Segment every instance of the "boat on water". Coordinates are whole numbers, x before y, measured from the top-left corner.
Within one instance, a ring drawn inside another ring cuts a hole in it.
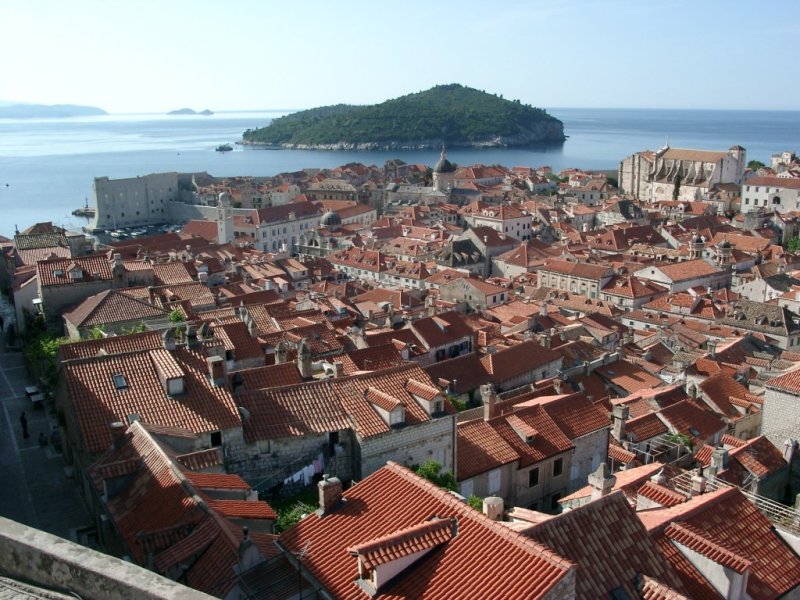
[[[216,149],[217,152],[228,152],[233,151],[233,147],[231,145],[227,144],[223,144],[219,146]]]
[[[95,216],[95,212],[96,212],[94,207],[89,207],[88,202],[86,198],[84,207],[79,208],[71,212],[73,216],[77,216],[90,218]]]

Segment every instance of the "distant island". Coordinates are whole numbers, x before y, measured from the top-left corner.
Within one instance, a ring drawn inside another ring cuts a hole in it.
[[[37,104],[18,103],[0,105],[0,118],[16,118],[20,119],[29,118],[63,118],[89,116],[107,115],[108,113],[100,108],[89,106],[66,104],[49,105]]]
[[[190,108],[180,108],[182,109],[173,110],[167,113],[169,115],[198,115],[209,116],[214,114],[211,110],[207,109],[198,112]]]
[[[284,148],[333,150],[416,149],[437,148],[444,144],[450,147],[512,147],[559,144],[565,140],[562,122],[549,114],[545,110],[457,84],[449,84],[368,106],[361,106],[340,104],[301,111],[276,119],[265,127],[244,131],[242,143]]]

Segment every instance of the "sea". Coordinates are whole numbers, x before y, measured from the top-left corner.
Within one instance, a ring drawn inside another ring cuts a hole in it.
[[[188,172],[204,171],[214,176],[268,176],[309,167],[329,168],[352,162],[380,165],[395,157],[410,163],[434,164],[438,159],[437,151],[326,151],[280,150],[238,146],[231,152],[215,152],[217,146],[238,141],[245,130],[267,125],[270,120],[291,111],[218,112],[210,116],[183,116],[139,114],[57,119],[0,119],[0,235],[9,236],[37,222],[49,221],[72,230],[85,226],[89,220],[71,215],[73,210],[94,202],[92,187],[94,177],[122,178],[167,171]],[[459,165],[490,164],[537,167],[547,165],[556,170],[571,167],[600,170],[615,170],[621,160],[635,151],[652,150],[665,146],[720,150],[739,144],[747,149],[747,160],[758,159],[768,164],[772,153],[800,150],[800,111],[673,110],[552,108],[547,111],[563,121],[567,141],[558,147],[515,149],[448,149],[448,158]]]

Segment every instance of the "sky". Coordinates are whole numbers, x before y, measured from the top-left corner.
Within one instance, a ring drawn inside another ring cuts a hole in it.
[[[96,106],[114,114],[162,112],[184,107],[214,110],[297,109],[339,103],[370,104],[446,83],[459,83],[545,108],[561,107],[674,108],[800,110],[800,79],[792,75],[791,65],[800,33],[800,1],[776,0],[762,6],[751,0],[609,0],[382,1],[144,0],[0,0],[0,100],[47,104],[66,103]]]

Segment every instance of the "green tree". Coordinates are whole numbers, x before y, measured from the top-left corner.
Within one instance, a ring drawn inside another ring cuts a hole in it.
[[[483,512],[483,499],[475,495],[470,495],[467,501],[468,505],[478,511]]]
[[[23,355],[29,374],[41,384],[45,391],[52,393],[56,387],[58,379],[58,366],[57,359],[60,346],[70,341],[65,337],[57,337],[47,333],[41,332],[37,335],[26,339]]]
[[[93,340],[102,339],[105,337],[105,329],[104,325],[100,324],[93,327],[88,331],[88,338]]]
[[[800,251],[800,237],[795,236],[789,240],[786,245],[787,250],[792,253],[796,253]]]
[[[753,171],[757,171],[757,170],[766,166],[763,162],[756,160],[752,160],[747,163],[747,168]]]
[[[170,322],[175,323],[181,323],[185,321],[185,318],[182,312],[176,308],[172,310],[169,314],[169,318]]]
[[[677,201],[679,197],[682,180],[682,177],[680,173],[676,173],[673,183],[674,185],[672,196],[672,200]]]
[[[451,471],[442,471],[442,465],[434,460],[429,460],[422,465],[415,468],[414,470],[416,474],[424,478],[441,487],[451,491],[458,491],[458,486],[455,477]]]

